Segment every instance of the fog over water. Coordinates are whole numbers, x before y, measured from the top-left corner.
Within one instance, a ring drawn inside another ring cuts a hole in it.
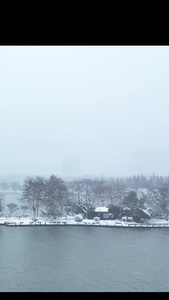
[[[7,176],[11,174],[24,175],[46,175],[55,174],[64,178],[83,176],[128,176],[141,173],[148,176],[153,173],[164,176],[168,175],[169,155],[169,142],[167,137],[169,133],[169,120],[168,116],[169,108],[169,91],[168,87],[169,77],[169,46],[0,46],[0,97],[1,101],[0,118],[0,176]]]

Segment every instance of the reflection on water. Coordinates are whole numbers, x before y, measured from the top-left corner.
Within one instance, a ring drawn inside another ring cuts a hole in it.
[[[154,292],[162,291],[169,292],[169,257],[168,253],[169,245],[169,228],[110,228],[63,226],[12,227],[8,227],[1,225],[0,228],[0,291],[35,292],[139,292],[145,292],[147,291]]]

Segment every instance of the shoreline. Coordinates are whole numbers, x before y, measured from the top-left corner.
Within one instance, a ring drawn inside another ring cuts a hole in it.
[[[169,228],[169,223],[167,220],[161,219],[153,219],[148,221],[150,222],[144,223],[128,222],[120,220],[102,220],[95,222],[94,220],[88,219],[84,219],[78,223],[73,217],[69,218],[59,218],[55,220],[51,220],[43,218],[35,218],[35,219],[27,217],[28,218],[15,218],[9,217],[11,218],[0,218],[0,225],[5,226],[11,227],[43,226],[82,226],[103,227],[134,228]]]

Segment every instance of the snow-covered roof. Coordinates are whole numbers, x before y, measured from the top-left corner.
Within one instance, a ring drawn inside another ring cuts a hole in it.
[[[95,210],[95,212],[108,212],[108,208],[106,207],[96,207]]]
[[[147,210],[143,209],[142,210],[143,212],[151,217],[151,215]]]

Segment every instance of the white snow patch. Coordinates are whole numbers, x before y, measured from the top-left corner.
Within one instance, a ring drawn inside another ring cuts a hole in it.
[[[97,212],[108,212],[109,211],[108,207],[96,207],[94,211]]]

